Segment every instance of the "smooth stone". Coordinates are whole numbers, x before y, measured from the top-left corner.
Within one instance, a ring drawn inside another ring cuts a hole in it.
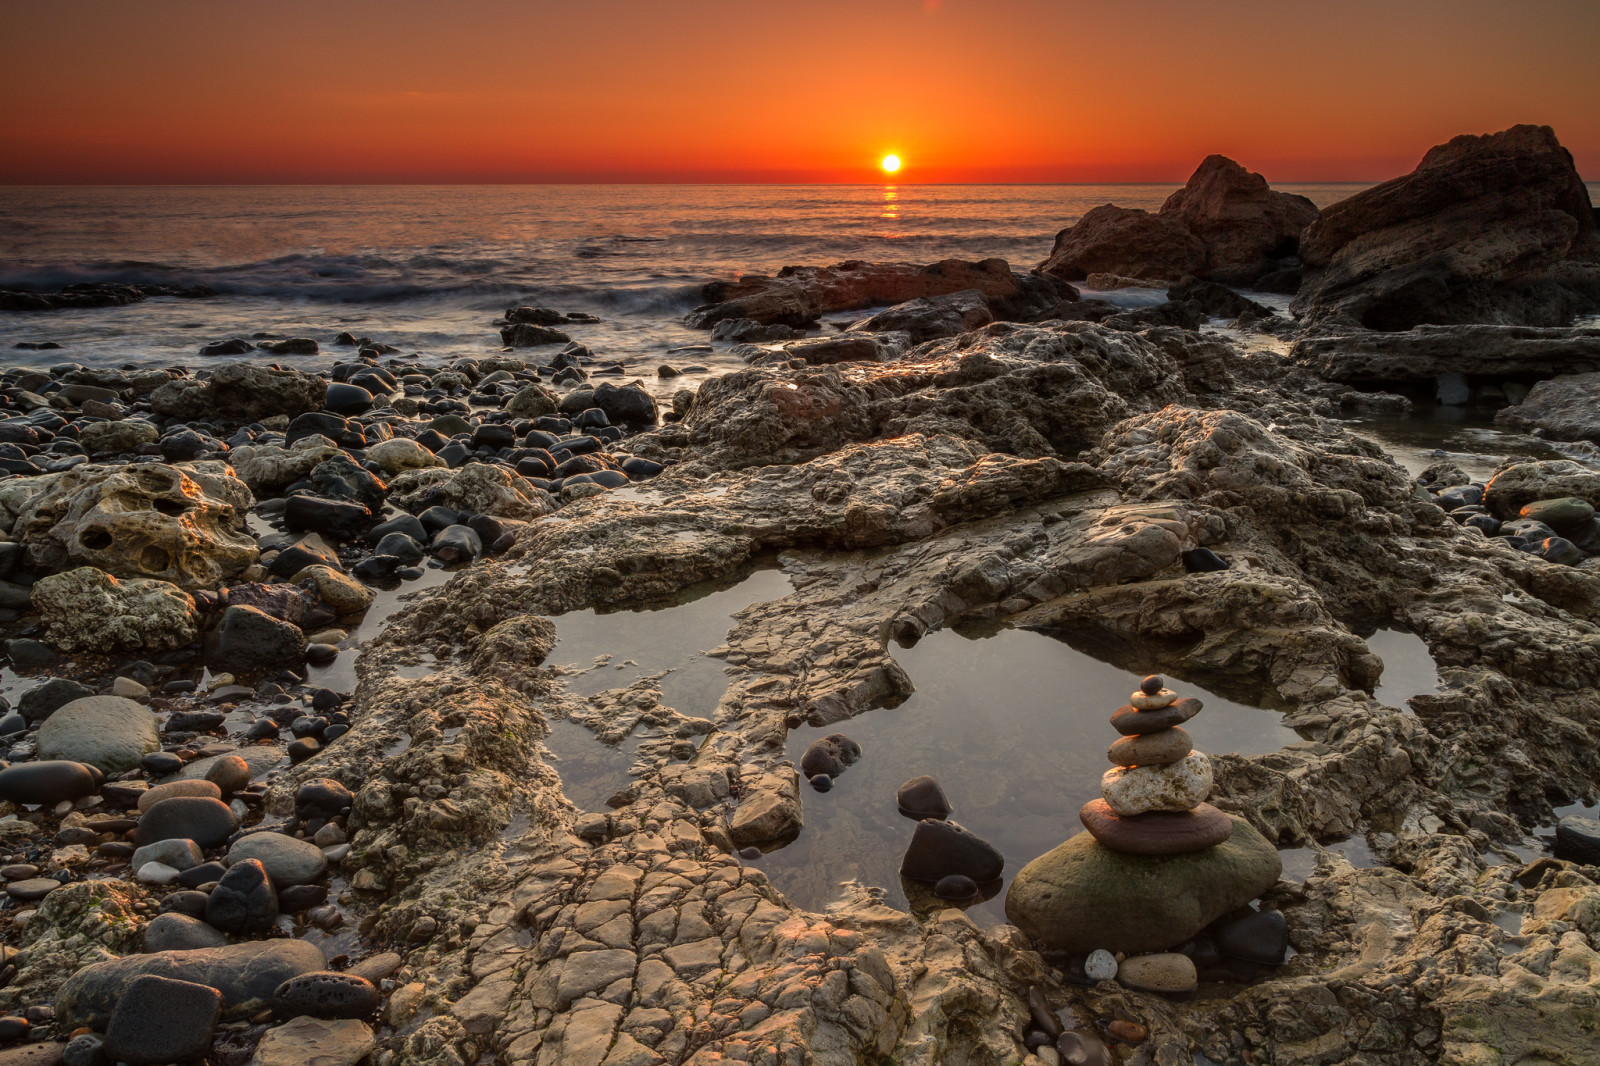
[[[156,916],[146,926],[144,932],[144,949],[146,953],[219,947],[228,942],[225,935],[202,921],[181,912],[167,912]]]
[[[226,866],[219,862],[213,861],[203,863],[182,872],[179,882],[189,888],[197,888],[202,885],[218,881],[226,871]],[[203,905],[200,912],[203,916]]]
[[[1150,695],[1141,690],[1130,694],[1129,704],[1140,711],[1150,711],[1159,710],[1172,705],[1179,699],[1178,693],[1169,689],[1161,689]]]
[[[1107,751],[1108,761],[1119,766],[1166,765],[1177,762],[1186,757],[1194,748],[1190,734],[1179,726],[1151,733],[1125,736],[1112,744]]]
[[[179,874],[178,870],[159,862],[152,861],[136,867],[136,879],[143,883],[161,885],[173,884],[177,879]]]
[[[182,797],[198,797],[220,800],[222,796],[221,790],[215,783],[204,780],[178,780],[152,786],[140,796],[136,806],[141,813],[147,811],[156,804],[164,800]]]
[[[1573,815],[1561,818],[1556,825],[1554,852],[1556,858],[1588,865],[1600,865],[1600,820]]]
[[[226,608],[220,623],[207,639],[207,656],[214,670],[220,668],[237,673],[268,672],[286,668],[298,670],[304,658],[306,640],[302,631],[296,626],[267,614],[256,607],[234,604]],[[365,512],[359,505],[339,504],[344,507],[355,507]],[[293,497],[290,504],[307,498]]]
[[[327,1019],[364,1019],[373,1016],[381,1004],[380,994],[372,982],[362,977],[338,971],[318,971],[297,976],[286,981],[275,990],[272,1002],[274,1013],[283,1018],[306,1016]]]
[[[83,684],[64,678],[52,678],[39,685],[31,688],[18,699],[17,711],[30,722],[37,723],[46,719],[61,707],[80,699],[95,696],[95,690]]]
[[[1595,508],[1586,500],[1575,497],[1534,501],[1521,507],[1518,514],[1518,518],[1544,523],[1557,531],[1571,531],[1582,527],[1595,517]]]
[[[952,807],[942,788],[933,777],[924,775],[909,780],[901,785],[897,793],[897,805],[901,814],[919,820],[926,818],[943,820],[951,813]]]
[[[208,773],[217,760],[231,756],[243,759],[249,767],[253,780],[262,777],[277,766],[284,756],[284,749],[273,745],[249,745],[226,755],[197,759],[184,766],[179,777],[184,780],[205,780]]]
[[[198,1058],[208,1051],[223,1007],[222,994],[207,985],[150,974],[130,980],[112,1013],[106,1036],[105,1051],[113,1059],[135,1066],[150,1066]]]
[[[1004,905],[1008,919],[1032,939],[1042,942],[1049,950],[1076,953],[1102,948],[1125,952],[1166,950],[1189,939],[1215,920],[1253,900],[1275,884],[1283,869],[1277,849],[1243,819],[1229,816],[1234,829],[1227,841],[1202,851],[1172,856],[1137,856],[1112,851],[1085,831],[1028,864],[1013,879]]]
[[[319,815],[325,818],[337,815],[348,809],[353,804],[353,795],[349,788],[340,782],[330,778],[315,778],[303,782],[296,790],[294,800],[297,815],[303,819]]]
[[[311,883],[321,877],[327,872],[328,862],[321,849],[311,842],[273,832],[256,832],[241,837],[230,847],[225,860],[230,867],[245,860],[254,859],[261,863],[274,884],[281,887]]]
[[[209,900],[209,894],[194,888],[170,893],[160,901],[160,913],[175,913],[199,920],[204,921]],[[179,884],[185,883],[180,876]],[[198,882],[203,885],[211,882]]]
[[[942,878],[934,885],[934,894],[943,900],[962,901],[971,899],[978,895],[978,884],[970,878],[961,874],[952,874]]]
[[[0,772],[0,797],[16,803],[39,805],[52,805],[64,801],[73,801],[92,794],[96,787],[95,773],[80,762],[64,760],[47,760],[14,765]]]
[[[1063,1033],[1057,1040],[1056,1049],[1063,1066],[1114,1066],[1116,1061],[1108,1046],[1096,1036],[1084,1030],[1071,1030]]]
[[[207,769],[204,780],[214,784],[223,795],[230,795],[247,787],[251,779],[251,769],[248,763],[238,755],[222,755]]]
[[[286,887],[278,892],[279,912],[291,914],[301,913],[325,902],[327,895],[327,887],[318,885],[298,885]]]
[[[1227,815],[1210,804],[1203,803],[1188,811],[1153,811],[1126,818],[1118,816],[1103,798],[1088,802],[1080,811],[1080,820],[1094,838],[1112,850],[1126,854],[1153,856],[1187,854],[1220,844],[1231,836],[1232,824]]]
[[[7,894],[16,899],[24,901],[37,900],[62,887],[62,883],[51,878],[39,877],[10,882],[5,887]]]
[[[178,756],[170,752],[158,751],[145,755],[141,761],[141,767],[149,774],[156,776],[164,776],[179,772],[183,767],[185,762]]]
[[[1182,725],[1200,712],[1203,706],[1200,700],[1191,697],[1180,699],[1168,707],[1153,711],[1141,711],[1130,705],[1126,705],[1111,715],[1110,723],[1122,735],[1138,735],[1152,733]]]
[[[1064,1027],[1055,1013],[1050,1008],[1041,990],[1036,986],[1030,986],[1027,995],[1027,1002],[1032,1022],[1040,1030],[1047,1034],[1051,1043],[1064,1032]]]
[[[132,955],[89,965],[68,976],[54,1000],[58,1028],[66,1032],[82,1026],[103,1031],[127,985],[138,976],[150,974],[192,981],[209,986],[222,993],[225,1013],[230,1017],[249,1016],[266,1007],[272,992],[288,978],[327,967],[324,955],[315,945],[297,939],[276,939],[235,944],[214,948]]]
[[[1211,930],[1212,937],[1219,951],[1225,955],[1259,965],[1279,965],[1283,963],[1288,946],[1288,931],[1285,917],[1281,911],[1268,910],[1249,913],[1238,918],[1219,922]]]
[[[208,797],[180,797],[160,801],[144,812],[140,819],[134,841],[141,846],[169,839],[190,839],[203,848],[216,847],[225,842],[237,829],[237,819],[229,807],[217,799]]]
[[[351,965],[345,972],[353,976],[361,977],[372,982],[377,982],[389,976],[402,965],[404,959],[396,952],[385,952],[367,958]]]
[[[1219,571],[1229,569],[1229,564],[1209,548],[1200,547],[1183,551],[1180,557],[1186,571],[1190,573],[1202,573]]]
[[[90,696],[67,703],[49,716],[38,729],[38,749],[41,759],[59,759],[85,763],[108,775],[138,768],[144,755],[160,748],[156,717],[149,709],[135,701],[115,696]]]
[[[1122,985],[1139,990],[1166,993],[1182,993],[1193,991],[1198,985],[1198,976],[1194,962],[1185,955],[1169,952],[1155,954],[1132,956],[1124,959],[1118,968],[1117,979]]]
[[[308,1017],[300,1017],[267,1031],[258,1045],[249,1066],[352,1066],[368,1056],[377,1044],[372,1031],[364,1022],[351,1019],[326,1020]]]
[[[1085,975],[1092,980],[1096,981],[1113,980],[1116,976],[1118,963],[1112,953],[1103,949],[1096,949],[1088,954],[1083,965]]]
[[[1192,752],[1179,762],[1163,766],[1115,767],[1104,774],[1101,781],[1103,797],[1114,813],[1124,818],[1152,811],[1190,811],[1206,799],[1213,785],[1213,774],[1209,757],[1199,752]]]
[[[204,862],[202,850],[192,839],[172,838],[163,840],[138,848],[133,854],[130,864],[134,869],[140,869],[145,863],[158,862],[179,872],[193,868]]]
[[[243,859],[230,867],[208,895],[205,919],[212,926],[225,932],[245,935],[265,932],[271,929],[279,913],[275,890],[263,864],[256,859]]]
[[[1161,676],[1152,674],[1142,679],[1140,687],[1140,692],[1145,695],[1155,695],[1164,689],[1164,681]]]
[[[902,861],[900,875],[911,880],[935,883],[953,874],[963,875],[980,884],[1000,878],[1004,865],[1004,857],[992,845],[953,822],[925,818],[918,823]]]

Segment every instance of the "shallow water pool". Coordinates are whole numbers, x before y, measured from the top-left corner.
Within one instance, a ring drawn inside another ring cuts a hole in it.
[[[878,709],[829,728],[800,728],[789,735],[789,754],[796,765],[810,743],[830,732],[843,732],[862,745],[862,758],[840,776],[831,792],[818,793],[803,784],[804,827],[795,842],[754,861],[795,904],[819,910],[837,897],[840,883],[852,879],[886,890],[886,903],[908,906],[897,869],[916,824],[896,811],[896,790],[907,779],[926,773],[940,781],[954,809],[951,818],[1002,850],[1007,882],[1024,865],[1081,830],[1078,808],[1099,795],[1100,776],[1111,767],[1104,752],[1118,736],[1107,721],[1148,672],[1160,672],[1165,664],[1153,653],[1146,662],[1130,651],[1135,670],[1117,668],[1040,631],[989,629],[965,634],[947,629],[929,633],[914,648],[893,650],[917,691],[898,707]],[[1186,726],[1200,751],[1251,754],[1275,751],[1298,738],[1277,713],[1227,700],[1196,685],[1171,680],[1170,688],[1202,699],[1206,709]],[[970,911],[979,922],[1003,921],[1003,893]]]

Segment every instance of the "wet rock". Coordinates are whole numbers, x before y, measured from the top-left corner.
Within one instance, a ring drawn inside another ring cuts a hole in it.
[[[1283,961],[1289,944],[1287,923],[1283,913],[1275,910],[1265,910],[1222,921],[1212,928],[1211,935],[1219,951],[1228,956],[1259,965],[1280,965]]]
[[[328,778],[315,778],[303,782],[296,790],[294,802],[297,816],[304,821],[314,817],[331,818],[350,808],[354,798],[349,789],[338,781]]]
[[[155,717],[149,709],[134,701],[114,696],[92,696],[76,700],[57,709],[38,729],[38,750],[41,758],[67,760],[87,764],[107,774],[138,768],[144,755],[160,748]]]
[[[513,322],[500,330],[502,343],[513,348],[531,347],[570,342],[572,337],[562,331],[530,322]]]
[[[69,1030],[81,1026],[104,1029],[129,983],[139,976],[150,974],[203,984],[222,992],[225,1017],[249,1016],[266,1006],[274,990],[285,981],[302,973],[323,969],[327,966],[321,951],[310,943],[289,938],[229,945],[215,948],[130,956],[89,965],[71,975],[61,987],[54,1004],[58,1024]]]
[[[730,837],[736,845],[760,844],[783,839],[798,832],[801,827],[801,812],[797,777],[792,770],[761,775],[745,782],[745,792],[731,818],[729,828]]]
[[[157,414],[187,420],[218,418],[253,421],[277,415],[293,417],[308,411],[320,410],[326,385],[317,375],[294,370],[247,363],[231,363],[215,369],[208,380],[182,378],[161,386],[151,393],[150,404]]]
[[[860,757],[860,747],[846,735],[835,732],[812,743],[802,757],[801,770],[809,779],[822,773],[835,778]]]
[[[106,1034],[105,1050],[108,1055],[131,1066],[169,1063],[199,1057],[208,1051],[223,1006],[222,993],[206,985],[149,974],[128,981],[112,1013]]]
[[[235,755],[222,755],[206,769],[205,780],[216,785],[222,795],[230,795],[247,787],[252,777],[250,766],[242,757]]]
[[[357,975],[332,971],[320,971],[300,975],[285,982],[275,990],[272,1002],[274,1012],[281,1018],[307,1016],[325,1019],[366,1019],[376,1014],[381,1002],[379,992],[371,981]]]
[[[430,552],[443,563],[450,565],[469,562],[481,555],[483,550],[482,539],[471,527],[457,524],[449,526],[435,534],[430,545]]]
[[[96,695],[95,690],[83,684],[64,678],[52,678],[30,689],[19,698],[17,710],[32,724],[44,720],[61,707],[75,700]]]
[[[1229,564],[1210,549],[1203,547],[1185,550],[1180,556],[1186,572],[1193,573],[1201,573],[1221,571],[1229,568]]]
[[[142,419],[131,418],[119,421],[92,423],[83,426],[79,436],[79,443],[91,457],[136,452],[142,445],[154,443],[159,437],[159,429],[152,423]]]
[[[73,801],[93,793],[96,787],[96,778],[91,768],[79,762],[59,760],[43,761],[17,764],[0,771],[0,797],[16,803],[51,806],[62,801]]]
[[[304,661],[306,642],[305,634],[294,625],[271,616],[256,608],[247,606],[228,606],[220,623],[207,640],[207,656],[212,667],[242,674],[249,674],[295,668]]]
[[[443,506],[457,512],[466,511],[522,521],[530,521],[557,510],[557,505],[549,495],[508,469],[485,463],[473,463],[456,470],[421,470],[405,472],[394,478],[390,485],[390,502],[408,511],[419,512],[434,506]]]
[[[329,384],[326,389],[323,406],[326,410],[342,416],[358,415],[372,408],[374,398],[372,393],[362,387],[345,383],[334,382]]]
[[[295,584],[311,583],[320,599],[341,616],[360,613],[368,608],[376,597],[376,593],[338,570],[328,566],[314,565],[297,572],[289,579]]]
[[[916,820],[929,819],[942,820],[950,814],[952,808],[942,788],[934,778],[924,775],[912,779],[901,785],[897,793],[897,803],[900,813]]]
[[[229,850],[226,861],[231,866],[248,859],[254,859],[262,864],[274,884],[280,887],[307,884],[321,878],[327,871],[327,860],[320,848],[309,842],[279,833],[257,832],[242,836]]]
[[[1206,248],[1206,274],[1222,277],[1232,283],[1248,283],[1271,267],[1269,261],[1297,254],[1301,232],[1319,217],[1316,205],[1304,196],[1271,190],[1264,178],[1222,155],[1207,156],[1183,187],[1164,201],[1159,214],[1182,222]]]
[[[257,859],[247,858],[234,862],[209,894],[206,909],[206,923],[225,932],[243,935],[258,934],[271,930],[279,914],[276,892],[263,864]]]
[[[1115,979],[1118,963],[1112,953],[1103,949],[1095,949],[1086,956],[1083,966],[1085,976],[1092,981],[1102,981]]]
[[[1006,913],[1015,925],[1055,950],[1073,952],[1104,948],[1129,952],[1167,949],[1183,942],[1217,918],[1253,900],[1276,882],[1283,866],[1276,850],[1249,823],[1235,817],[1229,840],[1204,851],[1182,855],[1150,857],[1121,854],[1104,847],[1084,832],[1024,867],[1015,877],[1006,898]]]
[[[361,503],[348,500],[338,500],[305,495],[296,495],[289,498],[284,514],[285,524],[290,530],[320,533],[342,541],[357,540],[373,525],[373,513]]]
[[[1360,193],[1324,210],[1303,236],[1301,253],[1306,279],[1291,308],[1306,322],[1333,318],[1380,330],[1405,330],[1421,323],[1494,322],[1535,326],[1564,326],[1576,311],[1594,305],[1600,290],[1594,214],[1572,158],[1548,127],[1522,125],[1488,136],[1463,135],[1430,150],[1414,172]]]
[[[900,866],[900,875],[911,880],[935,883],[950,875],[963,875],[980,884],[1000,877],[1004,866],[1003,856],[990,844],[953,822],[925,819],[918,823]]]
[[[12,531],[16,540],[26,546],[31,566],[50,573],[78,566],[93,567],[121,578],[156,578],[186,589],[214,588],[255,562],[259,553],[254,539],[244,529],[244,515],[254,500],[248,488],[222,464],[196,464],[182,468],[156,463],[131,466],[81,465],[51,478],[20,512]]]
[[[1089,274],[1103,272],[1128,276],[1176,281],[1187,275],[1203,275],[1207,258],[1205,244],[1177,217],[1107,204],[1087,211],[1077,223],[1058,232],[1050,256],[1038,267],[1041,272],[1070,281],[1083,281]]]
[[[709,328],[726,319],[745,319],[764,324],[776,323],[803,329],[825,313],[896,305],[912,299],[937,296],[975,288],[991,300],[1016,297],[1023,287],[1004,259],[990,259],[975,263],[949,259],[926,266],[849,262],[830,267],[785,267],[775,278],[749,274],[735,282],[712,282],[701,290],[708,303],[685,316],[685,322],[695,328]]]
[[[1600,821],[1570,814],[1557,821],[1554,852],[1557,858],[1590,865],[1600,865]]]
[[[859,362],[876,362],[884,359],[885,349],[877,337],[857,333],[838,336],[826,336],[806,339],[785,345],[784,351],[789,356],[804,360],[808,365],[819,366]]]
[[[378,463],[386,476],[392,476],[406,470],[444,467],[444,463],[424,447],[413,440],[397,437],[368,447],[365,453],[368,460]]]
[[[180,780],[162,783],[150,787],[138,797],[137,808],[141,813],[163,800],[180,797],[201,797],[221,800],[222,794],[220,788],[213,782],[206,780]]]
[[[171,839],[189,839],[204,849],[219,846],[237,829],[237,820],[228,806],[219,800],[207,797],[177,797],[163,800],[151,806],[140,818],[135,839],[140,846]]]
[[[995,317],[981,291],[973,289],[929,298],[919,298],[891,307],[852,326],[851,331],[869,332],[906,331],[913,343],[953,336],[994,322]]]
[[[309,479],[312,494],[320,498],[354,501],[375,512],[382,508],[387,490],[386,484],[346,455],[339,454],[317,465],[312,471]]]
[[[1580,463],[1569,460],[1512,461],[1500,466],[1484,490],[1483,504],[1495,517],[1508,522],[1518,518],[1523,507],[1536,501],[1563,498],[1578,498],[1593,506],[1600,502],[1600,473]]]
[[[118,579],[94,567],[82,567],[45,577],[34,584],[31,601],[41,616],[49,644],[64,651],[168,650],[186,645],[197,637],[200,615],[193,598],[168,581],[139,578]]]
[[[221,947],[227,942],[226,936],[202,921],[182,913],[170,912],[158,915],[147,924],[144,931],[144,950],[148,953]]]

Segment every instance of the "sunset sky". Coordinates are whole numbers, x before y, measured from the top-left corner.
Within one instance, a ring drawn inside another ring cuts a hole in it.
[[[1207,153],[1225,152],[1275,180],[1379,180],[1411,169],[1428,147],[1461,132],[1490,132],[1521,121],[1552,125],[1588,179],[1600,179],[1600,1],[1588,0],[1101,0],[571,0],[428,0],[278,0],[262,3],[0,0],[0,182],[872,181],[884,153],[899,154],[903,181],[1181,181]]]

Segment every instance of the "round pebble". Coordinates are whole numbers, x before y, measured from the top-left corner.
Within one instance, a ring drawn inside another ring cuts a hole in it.
[[[1140,691],[1146,695],[1154,695],[1160,692],[1164,686],[1164,681],[1161,676],[1152,674],[1145,677],[1142,681],[1140,687]]]
[[[1084,963],[1084,972],[1091,980],[1098,981],[1110,980],[1116,978],[1118,966],[1116,959],[1110,952],[1103,949],[1097,949],[1089,953]]]

